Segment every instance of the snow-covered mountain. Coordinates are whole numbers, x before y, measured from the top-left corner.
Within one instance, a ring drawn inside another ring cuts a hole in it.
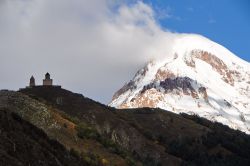
[[[200,35],[186,34],[175,39],[173,45],[171,53],[172,56],[168,56],[164,59],[151,61],[142,69],[138,71],[132,80],[124,85],[121,89],[117,91],[114,95],[110,106],[121,108],[152,107],[159,107],[177,113],[184,112],[190,114],[195,114],[213,121],[217,121],[239,130],[250,133],[250,64],[239,58],[222,46]]]

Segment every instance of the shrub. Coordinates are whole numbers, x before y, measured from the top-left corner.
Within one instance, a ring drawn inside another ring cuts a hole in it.
[[[106,166],[109,165],[109,161],[107,159],[103,158],[102,160],[101,158],[101,164],[102,166]]]
[[[126,161],[129,166],[136,166],[137,165],[135,161],[130,157],[126,157]]]
[[[63,118],[68,120],[76,124],[79,124],[80,122],[80,121],[77,117],[73,117],[63,112],[60,113]]]
[[[75,157],[78,158],[79,158],[80,155],[79,152],[72,148],[70,150],[70,154]]]
[[[79,138],[86,139],[84,138],[89,139],[94,139],[98,140],[100,136],[96,130],[91,127],[87,126],[85,123],[79,123],[81,124],[77,125],[76,129],[77,131],[77,135]]]

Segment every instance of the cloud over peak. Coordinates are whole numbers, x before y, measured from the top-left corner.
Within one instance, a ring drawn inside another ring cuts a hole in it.
[[[118,89],[121,85],[133,75],[135,71],[148,61],[155,58],[159,58],[167,55],[171,49],[171,44],[175,35],[169,32],[163,31],[154,18],[154,12],[150,6],[142,2],[131,4],[113,2],[108,0],[75,0],[71,1],[65,0],[13,0],[11,1],[1,1],[0,6],[0,54],[1,58],[0,65],[0,74],[2,78],[0,88],[16,89],[27,84],[28,78],[33,74],[37,77],[38,81],[42,79],[44,73],[48,71],[55,77],[57,83],[71,90],[77,91],[102,102],[108,102],[111,98],[112,93]]]

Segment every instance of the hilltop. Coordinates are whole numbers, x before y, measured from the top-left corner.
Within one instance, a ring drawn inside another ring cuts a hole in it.
[[[22,142],[30,147],[34,144],[39,144],[40,139],[47,144],[51,146],[51,141],[58,142],[53,153],[55,157],[48,161],[60,161],[54,165],[68,165],[67,163],[73,162],[79,166],[81,162],[90,165],[202,165],[248,165],[250,156],[250,137],[242,132],[231,129],[218,123],[214,123],[199,117],[185,114],[179,115],[161,109],[145,108],[131,109],[121,110],[106,106],[81,95],[58,87],[45,87],[41,86],[23,89],[18,92],[12,91],[0,91],[0,109],[2,118],[6,118],[13,119],[11,125],[19,130],[3,130],[10,121],[1,121],[1,131],[5,131],[6,135],[16,134],[20,135]],[[10,159],[16,159],[3,161],[9,165],[17,165],[14,161],[19,159],[15,153],[9,153],[10,147],[4,146],[8,141],[1,138],[0,150],[1,154],[8,154]],[[22,154],[27,156],[35,152],[40,153],[38,148],[31,150],[24,146],[19,145],[17,137],[13,137],[17,149],[22,148]],[[37,156],[37,160],[31,163],[35,165],[45,165],[38,162],[45,159],[41,156]],[[32,142],[22,138],[22,134],[32,138]],[[32,133],[20,129],[27,127],[31,128]],[[19,165],[25,165],[27,158],[24,158]],[[32,131],[41,133],[33,137]],[[51,162],[46,165],[53,165]],[[51,151],[50,146],[46,146]]]

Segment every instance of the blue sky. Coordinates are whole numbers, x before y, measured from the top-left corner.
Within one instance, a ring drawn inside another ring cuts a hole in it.
[[[250,62],[250,0],[144,0],[143,2],[150,4],[156,12],[156,16],[159,22],[162,27],[174,31],[184,33],[197,33],[203,35],[220,44],[224,46],[238,56]]]

